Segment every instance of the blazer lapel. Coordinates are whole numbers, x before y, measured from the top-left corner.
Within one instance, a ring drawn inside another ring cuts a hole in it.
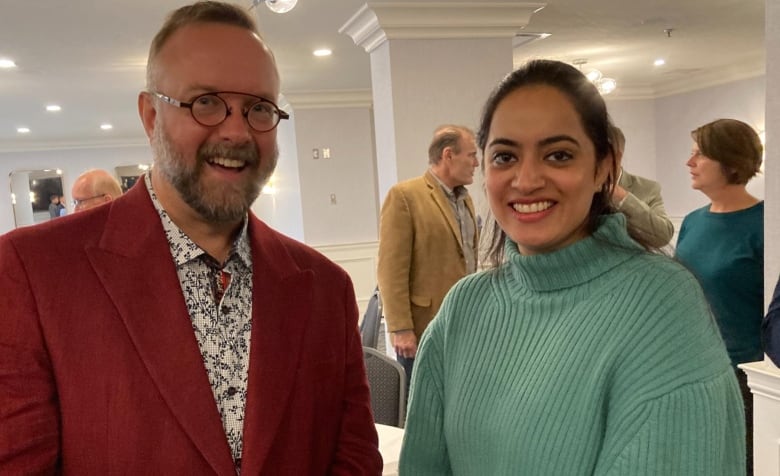
[[[235,468],[208,379],[161,223],[143,184],[139,184],[121,198],[114,202],[99,247],[86,250],[93,267],[117,309],[132,341],[153,381],[178,422],[217,474],[235,474]]]
[[[252,216],[250,220],[250,236],[252,241],[253,277],[253,321],[250,359],[248,393],[244,427],[244,455],[242,461],[242,474],[259,474],[270,451],[295,382],[302,352],[304,337],[312,310],[314,272],[310,270],[301,270],[281,242],[277,233]]]
[[[455,213],[444,192],[435,177],[429,176],[430,172],[429,171],[425,173],[426,182],[430,189],[432,198],[444,216],[450,228],[454,238],[462,248],[461,234]]]

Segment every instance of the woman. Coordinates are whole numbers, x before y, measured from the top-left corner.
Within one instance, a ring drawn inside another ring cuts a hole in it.
[[[764,203],[747,192],[746,184],[760,170],[763,148],[756,132],[748,124],[732,119],[720,119],[704,125],[693,131],[694,146],[688,162],[693,188],[705,194],[711,203],[685,216],[680,230],[675,255],[698,279],[711,306],[739,381],[744,401],[747,427],[747,450],[748,474],[752,474],[752,395],[747,384],[746,374],[735,367],[740,363],[762,360],[761,329],[763,314],[763,221]]]
[[[743,475],[744,443],[740,437],[744,429],[738,387],[726,353],[699,286],[686,270],[666,257],[648,252],[627,234],[625,217],[609,208],[614,179],[614,157],[608,141],[609,116],[598,92],[577,69],[561,62],[537,60],[508,75],[492,94],[484,108],[478,140],[483,156],[486,192],[498,229],[489,251],[495,268],[466,278],[454,286],[422,339],[415,368],[400,469],[402,475],[432,474],[497,475]]]

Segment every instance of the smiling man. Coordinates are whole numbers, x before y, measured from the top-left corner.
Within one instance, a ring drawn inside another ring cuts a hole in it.
[[[153,151],[154,167],[127,194],[91,212],[0,237],[0,289],[14,291],[0,293],[0,471],[4,474],[271,474],[379,475],[381,466],[357,326],[357,306],[349,275],[321,255],[269,228],[248,210],[277,162],[276,127],[288,115],[276,106],[280,85],[274,58],[245,10],[224,2],[200,2],[174,11],[152,42],[148,60],[147,90],[139,94],[138,109]],[[52,270],[68,269],[69,283],[51,279]]]

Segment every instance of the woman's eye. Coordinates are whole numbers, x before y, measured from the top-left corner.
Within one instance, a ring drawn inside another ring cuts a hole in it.
[[[545,159],[555,162],[564,162],[572,159],[573,155],[567,152],[563,151],[556,151],[547,155]]]
[[[514,156],[508,153],[502,152],[496,152],[491,157],[491,161],[493,164],[500,165],[506,164],[514,160]]]

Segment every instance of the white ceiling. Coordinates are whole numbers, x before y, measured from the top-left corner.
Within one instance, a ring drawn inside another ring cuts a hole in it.
[[[136,96],[144,84],[144,69],[149,42],[169,11],[184,3],[179,0],[0,0],[0,56],[14,59],[19,67],[0,71],[0,151],[96,144],[141,143],[144,137],[136,111]],[[593,66],[618,81],[617,97],[656,97],[764,73],[764,0],[550,0],[545,8],[533,15],[525,32],[552,34],[548,37],[515,48],[516,65],[531,57],[549,57],[569,61],[586,57],[585,71]],[[338,30],[366,1],[362,0],[299,0],[297,7],[287,14],[275,14],[262,5],[255,8],[261,31],[275,52],[281,71],[283,92],[291,97],[305,93],[371,91],[369,55]],[[333,49],[333,57],[317,58],[310,53],[319,46]],[[50,114],[43,109],[49,102],[61,105],[62,111]],[[666,58],[667,64],[657,69],[652,63],[658,57]],[[115,129],[101,132],[99,126],[108,121]],[[32,130],[23,136],[15,131],[22,125]],[[234,0],[248,7],[252,0]],[[671,27],[671,38],[663,32]]]

